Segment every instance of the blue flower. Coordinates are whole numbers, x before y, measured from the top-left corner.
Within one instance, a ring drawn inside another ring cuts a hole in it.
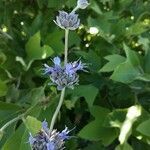
[[[46,147],[47,145],[47,150],[56,150],[55,147],[55,143],[51,142],[47,143]]]
[[[45,132],[47,132],[49,130],[47,121],[45,119],[42,123],[42,127]]]
[[[84,68],[86,68],[86,65],[84,64],[80,61],[74,61],[76,62],[66,64],[65,68],[66,74],[71,75],[75,73],[80,70],[85,71]]]
[[[60,66],[61,61],[59,57],[55,57],[53,60],[54,64],[58,66]]]
[[[29,140],[30,145],[34,144],[34,143],[36,140],[32,135],[30,132],[29,135],[30,133]]]
[[[60,132],[56,130],[52,130],[52,131],[51,133],[48,127],[48,124],[45,119],[42,123],[42,128],[39,132],[38,134],[33,137],[31,133],[30,134],[29,138],[29,142],[32,148],[32,149],[37,150],[61,150],[65,148],[64,145],[66,140],[70,139],[71,137],[68,135],[70,131],[69,131],[67,127],[62,131]]]
[[[73,89],[75,84],[76,85],[77,85],[79,81],[79,77],[77,73],[77,71],[81,70],[83,71],[87,71],[83,69],[86,68],[86,65],[80,61],[79,60],[77,61],[68,63],[63,66],[61,65],[61,61],[59,57],[55,57],[53,60],[54,65],[51,67],[47,65],[43,65],[45,66],[44,72],[48,75],[49,75],[49,76],[51,80],[54,85],[57,85],[57,89],[60,90],[61,90],[65,87],[67,87]]]
[[[66,128],[61,132],[60,131],[59,136],[62,140],[66,140],[70,139],[70,136],[68,135],[70,131],[69,132],[68,127],[64,127]]]

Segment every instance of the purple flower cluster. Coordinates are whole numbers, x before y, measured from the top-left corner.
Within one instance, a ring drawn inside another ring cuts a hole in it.
[[[60,132],[56,131],[58,130],[54,130],[50,133],[49,131],[48,124],[46,121],[43,121],[42,125],[42,129],[41,130],[37,135],[33,137],[31,133],[30,132],[29,142],[33,150],[62,150],[66,147],[64,147],[65,141],[71,138],[68,134],[69,134],[70,131],[69,131],[67,127],[62,131]]]
[[[57,25],[61,28],[64,29],[75,30],[79,27],[80,23],[80,19],[78,19],[78,15],[74,13],[68,13],[64,11],[59,11],[59,14],[56,18],[56,22],[54,19],[54,21],[56,24]]]
[[[49,75],[51,80],[53,83],[53,84],[57,85],[57,89],[60,90],[61,90],[65,87],[72,88],[73,90],[75,84],[76,85],[77,85],[79,81],[79,77],[77,73],[77,71],[81,70],[84,71],[85,71],[84,68],[86,68],[86,65],[80,61],[79,60],[77,61],[68,63],[63,66],[61,65],[61,61],[59,57],[55,57],[53,60],[54,66],[51,67],[46,64],[43,66],[45,66],[44,71],[46,72],[44,73]]]

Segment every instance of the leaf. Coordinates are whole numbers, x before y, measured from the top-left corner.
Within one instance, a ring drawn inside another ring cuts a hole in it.
[[[36,88],[32,88],[29,92],[28,90],[27,93],[21,93],[24,95],[20,98],[20,102],[21,100],[24,104],[26,102],[27,103],[31,103],[32,106],[38,103],[39,102],[43,101],[45,98],[44,87],[40,87]]]
[[[52,48],[47,45],[45,45],[41,47],[40,43],[41,41],[41,39],[40,32],[38,32],[32,36],[28,41],[25,47],[26,49],[27,56],[30,61],[38,59],[44,59],[52,55],[53,53],[53,52]]]
[[[39,132],[42,127],[41,124],[42,123],[35,118],[31,116],[28,116],[24,121],[24,123],[26,127],[29,131],[30,132],[34,135],[35,134]]]
[[[25,130],[25,131],[21,139],[20,148],[19,150],[30,150],[31,148],[29,142],[25,142],[28,141],[29,141],[29,134],[28,130]]]
[[[136,52],[131,50],[130,49],[124,42],[123,46],[126,53],[127,58],[127,62],[128,60],[134,67],[135,65],[135,67],[140,65],[140,61]]]
[[[0,67],[7,59],[6,55],[4,53],[0,51]]]
[[[14,133],[13,135],[12,133],[12,135],[6,142],[3,146],[2,150],[18,150],[18,148],[20,145],[22,135],[24,131],[24,127],[22,124]]]
[[[145,38],[141,36],[139,36],[138,42],[141,46],[142,44],[142,47],[145,51],[147,53],[150,46],[149,47],[150,42],[148,38]]]
[[[72,97],[84,97],[86,101],[87,102],[89,107],[91,107],[93,104],[96,97],[98,93],[98,90],[95,86],[91,85],[79,85],[78,87],[77,85],[73,91],[72,90],[73,94],[72,92]]]
[[[58,30],[57,28],[51,33],[47,34],[45,41],[46,44],[51,46],[53,50],[54,50],[56,54],[60,54],[63,53],[63,49],[64,45],[63,40],[64,36],[64,32],[62,30]]]
[[[144,24],[143,22],[138,22],[136,23],[131,25],[126,32],[126,36],[137,35],[139,35],[147,31],[148,29],[148,24]]]
[[[6,110],[13,111],[17,111],[21,109],[21,107],[19,105],[11,103],[8,103],[0,101],[0,110]]]
[[[99,70],[101,66],[101,59],[100,55],[99,57],[97,53],[91,50],[87,53],[88,52],[79,51],[75,52],[76,56],[77,54],[79,58],[80,57],[84,58],[85,62],[87,62],[88,65],[89,63],[88,68],[89,69],[93,72],[95,72],[99,71]]]
[[[0,142],[2,138],[4,133],[2,133],[4,132],[0,130]]]
[[[90,144],[85,148],[82,150],[104,150],[104,148],[102,144],[100,143],[102,142],[93,142],[93,144]]]
[[[125,109],[117,109],[107,115],[104,121],[103,126],[106,127],[111,127],[120,128],[121,127],[123,122],[124,122],[126,116],[127,110]]]
[[[94,11],[100,15],[104,14],[103,13],[101,9],[98,5],[96,1],[91,1],[90,6],[92,9]]]
[[[116,150],[133,150],[133,148],[127,143],[126,143],[122,145],[118,145],[115,149]]]
[[[66,4],[64,3],[68,0],[48,0],[48,8],[54,8],[52,7],[57,8],[58,8],[64,4]]]
[[[150,123],[150,119],[149,119],[145,121],[140,124],[140,125],[135,129],[144,135],[148,136],[149,138],[150,136],[150,129],[149,131]]]
[[[0,79],[0,97],[5,96],[7,92],[8,88],[6,82],[5,82]]]
[[[150,49],[149,49],[146,54],[144,58],[144,70],[145,72],[150,74]]]
[[[101,140],[104,145],[109,145],[117,136],[115,129],[111,128],[106,128],[102,126],[105,116],[108,115],[109,111],[110,110],[97,106],[93,106],[90,110],[92,115],[95,117],[95,120],[86,125],[79,133],[78,135],[82,138],[93,141],[93,140],[96,141]]]
[[[114,70],[119,64],[124,62],[126,60],[125,57],[124,57],[120,55],[115,54],[113,55],[109,55],[104,58],[109,61],[108,63],[103,66],[100,70],[100,72],[109,72]]]
[[[12,119],[14,116],[15,118],[17,114],[18,115],[19,114],[15,112],[18,112],[22,110],[22,107],[16,104],[8,103],[0,101],[0,124],[4,124],[8,121]]]
[[[150,82],[150,75],[148,74],[144,74],[140,76],[136,78],[136,79],[147,82]]]
[[[121,64],[116,68],[115,69],[113,73],[110,78],[115,81],[121,82],[124,83],[129,83],[133,81],[140,76],[141,76],[141,74],[138,68],[133,67],[133,65],[131,64],[127,61]]]
[[[40,10],[37,15],[30,26],[29,31],[28,31],[30,36],[34,35],[36,33],[39,31],[42,25],[44,20],[43,21],[43,16]]]

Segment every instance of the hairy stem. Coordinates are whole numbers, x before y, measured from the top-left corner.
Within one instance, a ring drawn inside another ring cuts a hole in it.
[[[50,126],[50,134],[51,132],[52,131],[57,117],[63,102],[65,93],[65,88],[63,88],[63,91],[62,89],[60,99],[58,105],[52,118],[52,120]]]
[[[23,113],[22,115],[20,115],[6,123],[5,125],[0,128],[0,131],[3,131],[9,126],[13,123],[21,119],[24,115]]]
[[[68,40],[69,30],[67,28],[65,31],[65,50],[64,55],[65,53],[64,60],[64,64],[66,64],[68,60]]]
[[[50,134],[51,132],[52,131],[56,120],[61,107],[64,99],[65,93],[65,88],[63,88],[63,91],[62,89],[61,94],[59,102],[57,107],[52,118],[50,126]],[[68,39],[69,31],[67,28],[65,31],[65,47],[64,56],[65,54],[64,59],[64,65],[67,64],[68,58]]]
[[[28,109],[26,112],[21,114],[9,121],[0,128],[0,131],[3,131],[9,126],[13,123],[21,119],[27,115],[38,103]]]
[[[77,5],[72,11],[71,13],[72,13],[78,10],[79,9]]]

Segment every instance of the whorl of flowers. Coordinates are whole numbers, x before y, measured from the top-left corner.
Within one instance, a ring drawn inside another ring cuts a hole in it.
[[[53,21],[60,27],[60,28],[70,30],[75,30],[79,27],[80,23],[80,19],[78,18],[78,14],[77,14],[74,12],[78,9],[85,9],[89,4],[87,0],[78,0],[77,3],[77,5],[74,10],[70,13],[68,13],[64,11],[59,11],[59,15],[57,17],[56,15],[56,20]]]
[[[67,127],[62,131],[60,132],[56,130],[54,130],[50,133],[49,131],[48,124],[46,121],[43,121],[42,124],[42,128],[40,132],[36,135],[34,136],[33,137],[31,133],[30,132],[29,142],[33,150],[62,150],[66,147],[64,147],[65,141],[71,138],[68,134],[69,134],[70,131],[69,131]]]
[[[77,71],[81,70],[84,71],[85,71],[84,68],[86,68],[86,65],[80,61],[79,60],[77,61],[68,63],[63,66],[61,65],[61,61],[59,57],[55,57],[53,60],[54,65],[51,67],[46,64],[44,65],[45,67],[45,74],[49,75],[50,78],[53,83],[53,84],[57,85],[57,89],[60,90],[61,90],[65,87],[72,88],[74,88],[74,85],[77,85],[79,81],[79,77],[77,73]]]
[[[60,28],[65,29],[71,30],[75,30],[79,27],[80,23],[80,19],[78,19],[78,15],[76,14],[74,13],[76,12],[68,13],[64,11],[59,11],[59,15],[56,17],[56,21],[54,21]]]

